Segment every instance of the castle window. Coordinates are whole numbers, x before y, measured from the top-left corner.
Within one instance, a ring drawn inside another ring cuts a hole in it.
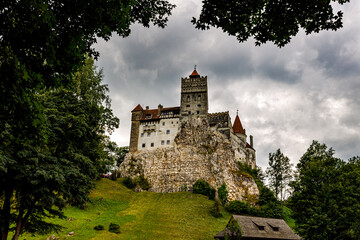
[[[165,126],[165,122],[163,122],[162,125]]]
[[[187,102],[190,102],[190,96],[187,96]]]
[[[152,135],[151,134],[149,131],[147,134],[148,137]]]
[[[141,133],[141,137],[144,137],[144,133]]]
[[[173,124],[173,121],[170,123]]]
[[[170,140],[167,140],[167,145],[171,144],[170,143]]]
[[[146,114],[145,118],[147,119],[151,119],[152,118],[152,114]]]
[[[166,134],[170,134],[170,130],[166,130]]]
[[[163,139],[161,142],[161,145],[164,145],[165,143],[165,141]]]
[[[201,99],[201,95],[198,95],[198,101],[202,100]]]
[[[146,148],[144,147],[146,146],[144,142],[142,145],[142,148]]]
[[[189,111],[188,113],[190,116],[191,112],[191,111]]]
[[[201,104],[196,105],[199,107],[201,107]]]
[[[199,114],[199,111],[197,111],[197,114]]]
[[[186,107],[190,107],[190,105],[186,105]]]
[[[154,147],[154,143],[151,143],[151,147]]]

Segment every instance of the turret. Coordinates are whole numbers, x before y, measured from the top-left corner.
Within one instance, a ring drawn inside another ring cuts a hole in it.
[[[130,142],[129,146],[129,150],[130,152],[134,152],[138,150],[139,131],[140,125],[140,119],[143,112],[143,109],[139,103],[132,111],[131,124]]]
[[[243,142],[245,144],[246,144],[246,140],[247,134],[246,136],[246,131],[243,127],[241,123],[240,119],[238,115],[238,113],[237,113],[233,126],[233,130],[235,135],[239,137]]]

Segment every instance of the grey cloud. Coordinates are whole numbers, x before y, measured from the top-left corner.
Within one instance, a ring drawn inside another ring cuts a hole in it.
[[[178,1],[178,8],[171,17],[167,28],[163,29],[152,28],[146,29],[134,25],[131,36],[125,39],[114,37],[108,42],[101,41],[95,46],[100,52],[100,58],[97,64],[104,68],[105,83],[109,84],[114,111],[121,118],[121,127],[113,138],[121,145],[127,145],[130,131],[130,112],[138,103],[155,107],[160,103],[166,106],[178,106],[180,99],[180,78],[188,76],[191,72],[194,64],[198,64],[198,73],[208,76],[210,112],[229,111],[233,121],[238,108],[241,120],[249,135],[253,135],[259,165],[266,169],[269,154],[279,148],[295,163],[307,149],[313,139],[322,141],[336,150],[337,155],[344,159],[354,155],[359,155],[360,143],[359,135],[360,129],[359,123],[360,105],[359,57],[348,49],[360,49],[359,32],[360,20],[356,15],[360,8],[360,3],[351,3],[354,9],[349,7],[344,10],[345,24],[350,21],[352,27],[343,31],[328,32],[307,36],[301,32],[288,46],[280,49],[269,44],[256,48],[252,41],[240,43],[215,28],[209,31],[197,31],[189,22],[191,16],[196,16],[201,0],[196,1]],[[332,102],[341,103],[337,112],[331,105]]]

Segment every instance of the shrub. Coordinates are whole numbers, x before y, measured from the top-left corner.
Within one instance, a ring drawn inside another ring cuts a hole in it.
[[[142,189],[147,191],[150,187],[150,185],[147,179],[142,175],[138,177],[136,177],[133,181],[130,177],[126,177],[123,182],[124,185],[128,188],[134,190],[136,186],[138,186]]]
[[[218,189],[218,195],[220,202],[221,200],[222,205],[225,205],[227,202],[228,201],[227,196],[228,191],[227,190],[226,185],[224,182]]]
[[[219,218],[223,216],[220,212],[221,201],[220,203],[219,199],[215,199],[215,202],[213,206],[210,210],[210,213],[213,217],[218,218]]]
[[[181,184],[180,191],[182,192],[186,192],[187,190],[187,184],[183,184],[182,186]]]
[[[236,200],[234,201],[230,201],[225,207],[228,212],[240,215],[251,215],[258,216],[259,214],[259,210],[253,207],[252,207],[246,202]]]
[[[110,223],[109,228],[109,232],[114,232],[112,233],[120,234],[120,226],[118,224]]]
[[[225,233],[225,239],[231,240],[235,240],[242,239],[242,232],[241,227],[236,220],[232,218],[229,223],[227,227],[230,231],[230,233],[226,232]]]
[[[211,188],[209,184],[204,180],[202,179],[200,179],[196,181],[193,186],[193,193],[196,193],[204,195],[209,197],[209,199],[213,200],[215,197],[215,192],[216,192],[214,188]]]
[[[129,189],[134,189],[136,187],[136,183],[134,183],[130,177],[126,177],[123,182],[124,185]]]
[[[135,183],[140,186],[140,188],[147,191],[150,187],[150,185],[147,179],[142,175],[141,176],[135,179]]]
[[[104,230],[105,229],[103,225],[98,225],[94,227],[94,230],[101,231],[99,230]]]

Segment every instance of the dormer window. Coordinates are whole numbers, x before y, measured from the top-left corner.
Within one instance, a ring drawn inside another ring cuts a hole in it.
[[[152,114],[146,114],[145,119],[151,119],[152,118]]]
[[[278,232],[279,231],[279,227],[278,226],[274,226],[268,223],[268,224],[272,229],[274,231]]]
[[[265,224],[264,224],[260,222],[255,222],[253,221],[254,224],[259,230],[264,231],[265,229]]]

